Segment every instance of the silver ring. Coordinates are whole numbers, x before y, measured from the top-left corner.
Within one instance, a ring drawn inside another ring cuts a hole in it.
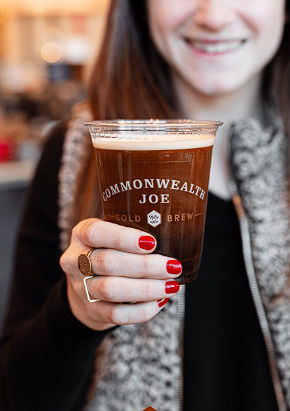
[[[92,303],[100,301],[100,299],[92,299],[89,293],[87,286],[87,280],[94,277],[93,275],[89,276],[86,276],[83,280],[86,293],[86,294],[88,301]]]
[[[90,258],[90,257],[92,253],[96,248],[91,248],[88,252],[87,254],[83,254],[83,253],[78,256],[78,267],[83,276],[94,276],[97,275],[92,272],[92,264]]]

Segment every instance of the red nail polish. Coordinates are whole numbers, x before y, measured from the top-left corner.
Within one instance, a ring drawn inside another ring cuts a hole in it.
[[[169,298],[164,298],[160,300],[158,300],[158,303],[159,307],[163,307],[169,300]]]
[[[146,250],[150,250],[154,249],[156,242],[154,238],[150,236],[141,236],[139,239],[139,247],[142,249]]]
[[[173,280],[174,281],[167,281],[165,285],[165,292],[168,294],[174,293],[178,292],[178,291],[180,287],[179,283],[178,282]]]
[[[180,274],[182,271],[182,264],[177,260],[169,260],[166,265],[167,272],[170,274]]]

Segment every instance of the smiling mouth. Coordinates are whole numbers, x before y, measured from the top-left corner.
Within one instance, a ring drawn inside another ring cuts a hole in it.
[[[236,51],[246,43],[246,40],[195,40],[185,39],[188,44],[194,49],[199,52],[205,54],[224,54],[234,52]]]

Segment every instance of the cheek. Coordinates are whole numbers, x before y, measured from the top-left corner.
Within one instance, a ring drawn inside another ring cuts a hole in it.
[[[285,22],[285,0],[257,0],[253,2],[253,6],[249,8],[250,12],[245,20],[252,33],[252,42],[253,48],[252,63],[257,67],[255,68],[263,69],[275,55],[280,45],[283,33]]]
[[[251,6],[250,5],[248,11],[243,17],[244,20],[258,39],[271,39],[275,41],[276,39],[280,39],[284,28],[285,20],[285,0],[258,0],[252,1]]]
[[[148,16],[149,26],[154,30],[163,28],[163,30],[167,30],[176,24],[177,18],[176,14],[174,13],[174,9],[173,5],[167,4],[165,3],[170,3],[163,0],[148,0],[147,2]]]
[[[157,36],[167,37],[178,30],[190,17],[194,11],[195,7],[195,0],[190,0],[190,8],[186,2],[187,1],[171,0],[148,0],[147,4],[148,6],[148,18],[151,35],[154,39]]]

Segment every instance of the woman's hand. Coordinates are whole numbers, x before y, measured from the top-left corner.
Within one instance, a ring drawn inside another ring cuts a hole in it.
[[[139,323],[147,321],[156,315],[166,303],[179,289],[179,284],[174,279],[181,274],[182,267],[180,262],[158,254],[151,254],[156,247],[156,240],[147,233],[131,228],[121,226],[97,219],[87,219],[79,223],[73,230],[70,245],[60,259],[60,264],[67,277],[67,285],[68,299],[72,312],[77,319],[91,329],[100,330],[111,328],[117,325]],[[82,253],[86,254],[92,247],[96,248],[90,256],[92,271],[96,276],[86,281],[91,299],[101,299],[94,303],[88,302],[83,281],[84,277],[78,269],[78,256]],[[121,304],[125,302],[132,304]]]

